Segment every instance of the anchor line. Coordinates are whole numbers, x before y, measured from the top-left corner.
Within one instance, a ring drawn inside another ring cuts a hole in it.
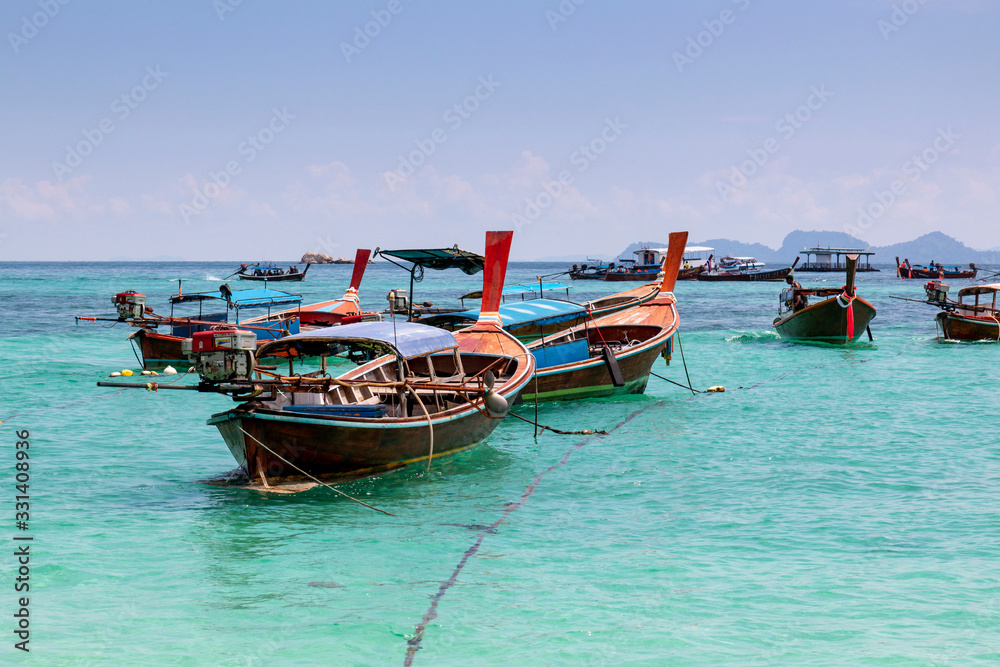
[[[560,460],[538,474],[526,488],[519,500],[508,507],[500,518],[481,532],[474,543],[466,550],[449,578],[441,583],[438,590],[431,598],[431,603],[416,629],[413,637],[407,641],[407,650],[404,661],[405,667],[411,667],[416,654],[421,648],[428,624],[436,618],[440,601],[451,587],[456,583],[459,575],[467,563],[478,551],[488,534],[495,533],[497,528],[507,520],[509,516],[525,504],[547,474],[565,465],[574,453],[592,441],[596,434],[581,440],[564,453]],[[659,401],[634,411],[611,428],[608,434],[627,424],[643,413],[666,402]]]

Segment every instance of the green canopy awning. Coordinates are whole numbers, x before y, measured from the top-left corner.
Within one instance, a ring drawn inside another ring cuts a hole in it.
[[[459,249],[457,245],[451,248],[430,249],[377,250],[377,254],[402,260],[427,269],[442,270],[457,268],[468,275],[472,275],[484,269],[485,258],[481,255]]]

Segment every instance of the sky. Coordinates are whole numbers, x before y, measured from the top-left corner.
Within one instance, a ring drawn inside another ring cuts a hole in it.
[[[224,0],[95,3],[78,0],[5,0],[0,7],[0,260],[97,260],[167,256],[196,260],[292,260],[309,251],[352,257],[355,248],[459,247],[481,250],[486,229],[515,229],[512,259],[617,252],[635,240],[664,240],[670,231],[689,230],[692,239],[727,238],[776,246],[793,229],[846,231],[878,246],[940,230],[980,250],[1000,246],[997,194],[1000,177],[999,0],[763,0],[635,1],[568,0],[449,2],[390,0],[355,2]]]

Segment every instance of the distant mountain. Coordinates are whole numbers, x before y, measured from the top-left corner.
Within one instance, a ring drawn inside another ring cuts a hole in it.
[[[811,231],[807,232],[797,230],[788,234],[785,238],[780,249],[775,252],[775,259],[792,261],[806,248],[818,247],[831,248],[852,248],[869,249],[869,243],[845,233],[828,231],[821,232]]]
[[[780,248],[774,249],[760,243],[748,243],[727,239],[710,239],[702,241],[689,241],[687,245],[700,245],[713,247],[717,258],[725,255],[752,256],[764,263],[789,264],[808,247],[860,248],[870,250],[876,254],[872,258],[872,264],[894,264],[896,255],[901,260],[907,258],[914,264],[925,264],[929,262],[964,264],[972,262],[979,264],[1000,264],[1000,251],[996,248],[988,250],[976,250],[941,232],[933,232],[910,241],[884,246],[872,246],[867,242],[842,232],[830,231],[806,231],[796,230],[786,236]],[[623,258],[634,258],[633,251],[643,246],[654,248],[666,247],[666,242],[637,242],[628,246],[619,256]]]
[[[939,232],[933,232],[913,240],[888,246],[871,248],[878,253],[876,261],[880,263],[894,263],[896,255],[902,260],[908,258],[912,264],[925,264],[932,261],[940,263],[954,263],[963,264],[967,263],[992,264],[1000,263],[1000,252],[995,250],[983,251],[973,249],[951,237]]]

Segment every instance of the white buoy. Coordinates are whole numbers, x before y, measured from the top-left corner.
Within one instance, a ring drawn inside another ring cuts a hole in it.
[[[121,372],[116,372],[118,371],[110,373],[109,377],[120,377],[122,376]]]
[[[152,371],[146,370],[144,370],[139,373],[144,376],[152,375]]]
[[[163,371],[164,376],[165,375],[170,375],[177,374],[177,371],[173,367],[168,365]]]

